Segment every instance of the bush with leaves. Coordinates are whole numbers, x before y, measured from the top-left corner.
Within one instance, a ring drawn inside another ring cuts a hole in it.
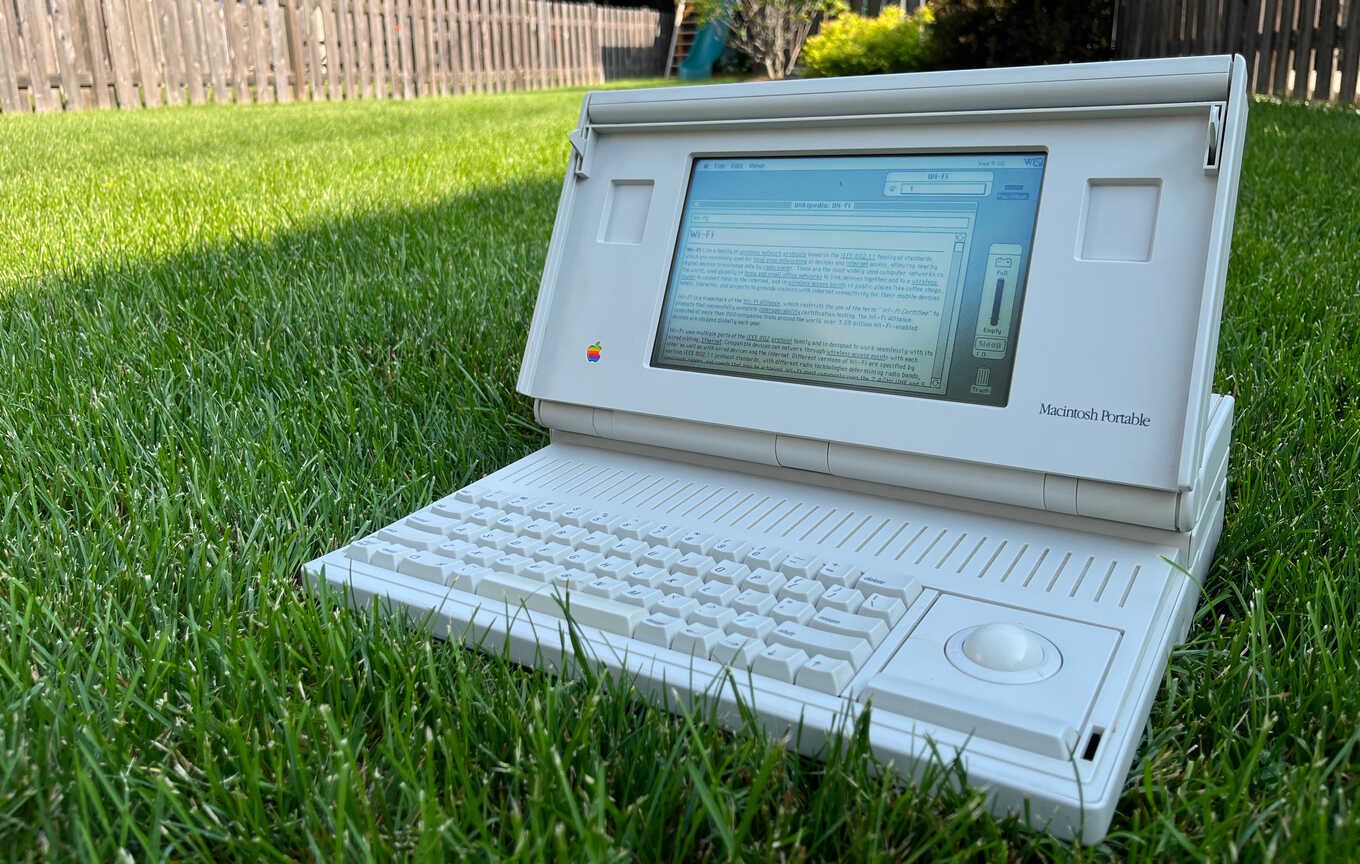
[[[916,71],[928,67],[931,59],[929,36],[933,15],[929,7],[922,7],[912,15],[895,6],[887,6],[876,19],[849,13],[823,24],[817,34],[809,38],[802,54],[804,74],[814,77],[857,75]]]
[[[1077,62],[1110,59],[1112,55],[1110,40],[1113,18],[1113,0],[932,0],[936,18],[932,30],[935,68],[952,69]]]
[[[831,18],[845,11],[847,7],[844,0],[697,0],[696,10],[700,20],[705,23],[714,22],[727,31],[727,43],[756,62],[771,79],[782,79],[792,74],[804,45],[812,31],[823,18]]]

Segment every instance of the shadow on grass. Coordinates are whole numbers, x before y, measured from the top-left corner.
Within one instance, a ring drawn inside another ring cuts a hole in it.
[[[540,442],[528,402],[513,390],[559,186],[547,180],[475,191],[422,208],[365,214],[289,230],[264,240],[240,239],[156,261],[140,261],[34,280],[0,297],[0,466],[0,499],[10,502],[0,546],[6,559],[33,566],[71,555],[88,567],[112,553],[123,566],[152,567],[158,555],[226,540],[237,552],[252,548],[277,573],[521,455]]]

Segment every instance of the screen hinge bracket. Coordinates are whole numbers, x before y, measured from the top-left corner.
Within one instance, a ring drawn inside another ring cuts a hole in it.
[[[590,169],[590,146],[591,142],[589,126],[583,126],[569,133],[569,141],[572,149],[573,173],[577,179],[588,179]]]
[[[1214,175],[1218,172],[1223,146],[1225,130],[1225,106],[1220,103],[1209,106],[1208,115],[1204,169],[1206,174]]]

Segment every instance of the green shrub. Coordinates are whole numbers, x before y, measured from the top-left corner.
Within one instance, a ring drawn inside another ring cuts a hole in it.
[[[931,57],[930,42],[930,26],[933,16],[929,7],[923,7],[910,16],[896,6],[887,6],[876,19],[853,14],[847,14],[824,23],[818,34],[808,39],[802,54],[805,75],[819,77],[915,71],[927,67]]]
[[[1110,40],[1113,19],[1113,0],[932,0],[935,16],[931,38],[934,54],[933,68],[948,69],[1011,66],[1103,60],[1112,58]]]

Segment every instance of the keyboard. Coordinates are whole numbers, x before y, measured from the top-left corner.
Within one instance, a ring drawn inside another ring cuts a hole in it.
[[[449,590],[451,596],[490,612],[511,612],[523,608],[542,616],[555,616],[565,630],[568,621],[645,646],[658,647],[718,663],[733,670],[834,696],[842,694],[923,591],[920,584],[900,568],[863,569],[813,547],[746,534],[733,535],[637,513],[479,484],[459,491],[340,550],[345,559]],[[631,647],[614,639],[615,651]]]

